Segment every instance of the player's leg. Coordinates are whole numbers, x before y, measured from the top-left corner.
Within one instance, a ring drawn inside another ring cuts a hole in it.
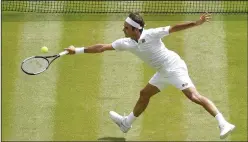
[[[213,117],[215,117],[218,122],[220,130],[220,138],[222,139],[228,136],[228,135],[235,127],[235,126],[227,122],[223,116],[216,107],[212,101],[205,97],[199,94],[199,92],[194,87],[190,87],[188,88],[182,90],[182,91],[191,101],[196,103],[200,105],[206,109]]]
[[[165,81],[162,73],[157,72],[150,80],[148,84],[140,91],[140,96],[132,112],[127,116],[122,116],[117,113],[113,111],[110,111],[110,116],[113,121],[119,126],[121,130],[125,133],[132,127],[132,124],[136,119],[147,107],[149,103],[151,97],[161,91],[165,84]]]
[[[145,110],[149,103],[151,97],[161,91],[157,88],[157,87],[153,85],[148,83],[140,92],[140,95],[138,100],[133,110],[133,113],[135,117],[137,117]]]
[[[193,102],[200,105],[206,109],[204,110],[207,110],[211,115],[215,117],[219,112],[218,110],[212,101],[205,97],[199,94],[195,87],[191,87],[187,88],[182,90],[182,91],[188,99],[189,99]]]
[[[164,75],[165,77],[165,74],[159,71],[149,80],[149,83],[140,91],[140,95],[138,101],[137,101],[135,106],[132,112],[127,116],[126,123],[127,125],[131,125],[136,118],[146,109],[149,103],[151,97],[159,92],[165,87],[166,81]]]
[[[227,122],[223,116],[219,111],[212,101],[208,99],[208,98],[201,95],[200,94],[196,89],[190,78],[186,72],[184,75],[182,74],[179,76],[172,76],[168,79],[171,84],[172,84],[183,92],[187,98],[191,100],[193,102],[200,105],[206,110],[214,117],[215,117],[218,122],[220,129],[220,138],[225,138],[235,127],[235,126]]]
[[[132,124],[136,119],[147,107],[149,103],[151,97],[160,91],[159,90],[156,86],[155,86],[148,83],[145,87],[145,88],[140,91],[140,96],[132,112],[127,116],[122,116],[117,113],[113,111],[110,111],[110,116],[113,121],[117,124],[124,133],[128,132],[128,131],[132,126]]]

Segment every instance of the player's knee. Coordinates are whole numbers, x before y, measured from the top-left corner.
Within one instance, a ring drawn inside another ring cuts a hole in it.
[[[152,96],[148,94],[150,93],[148,92],[143,89],[140,91],[140,98],[144,99],[148,99]]]
[[[144,97],[146,94],[146,92],[143,88],[140,92],[140,97]]]
[[[196,104],[200,104],[201,103],[200,99],[200,95],[197,93],[193,92],[191,93],[190,93],[188,98],[193,102],[198,103]]]

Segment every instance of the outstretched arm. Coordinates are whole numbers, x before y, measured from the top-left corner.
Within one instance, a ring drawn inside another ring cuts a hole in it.
[[[111,44],[95,44],[97,45],[93,45],[88,47],[75,48],[74,46],[70,46],[67,48],[64,49],[70,52],[68,53],[70,54],[75,54],[77,49],[78,50],[81,52],[86,53],[101,53],[107,50],[114,50],[114,49]]]
[[[170,27],[169,32],[170,33],[171,33],[187,29],[193,27],[200,25],[207,21],[208,23],[210,18],[211,20],[211,14],[206,13],[202,15],[201,15],[199,20],[191,22],[184,23],[182,24],[178,24]]]

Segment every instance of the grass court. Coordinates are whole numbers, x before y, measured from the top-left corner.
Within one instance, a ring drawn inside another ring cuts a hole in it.
[[[53,63],[47,71],[37,76],[28,76],[21,71],[20,66],[23,59],[33,55],[50,55],[58,53],[70,45],[79,46],[87,46],[99,43],[111,43],[115,40],[124,36],[122,30],[123,22],[127,15],[123,14],[50,14],[3,12],[2,17],[2,140],[32,141],[36,140],[59,141],[108,140],[113,141],[117,140],[134,141],[155,140],[168,141],[197,141],[201,140],[214,141],[219,141],[219,131],[217,121],[201,107],[191,102],[178,90],[171,86],[154,96],[145,112],[134,122],[133,127],[126,135],[122,133],[109,117],[108,113],[111,109],[122,114],[131,112],[139,96],[139,91],[144,87],[155,72],[135,56],[127,52],[108,51],[101,54],[87,54],[63,57]],[[232,141],[247,141],[247,15],[232,15],[212,14],[213,19],[209,23],[170,35],[163,39],[167,48],[176,52],[185,60],[192,80],[199,92],[213,101],[227,120],[236,125],[235,131],[225,140]],[[143,17],[146,22],[146,28],[151,28],[170,25],[198,19],[200,15],[151,15],[147,14]],[[46,54],[40,52],[41,46],[47,46],[50,52]]]

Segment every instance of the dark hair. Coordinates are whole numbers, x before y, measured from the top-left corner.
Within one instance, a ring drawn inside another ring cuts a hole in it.
[[[137,23],[142,27],[142,29],[138,30],[142,33],[145,23],[141,15],[137,12],[132,12],[129,14],[129,18],[130,18]],[[132,30],[136,29],[134,28],[136,27],[132,27]]]

